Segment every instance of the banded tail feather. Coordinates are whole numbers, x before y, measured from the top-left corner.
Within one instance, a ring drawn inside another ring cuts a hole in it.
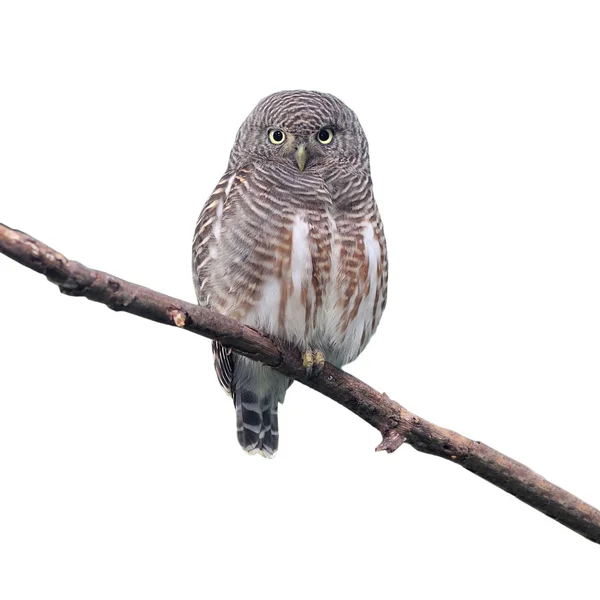
[[[217,342],[213,342],[212,347],[215,368],[219,382],[228,394],[233,397],[236,411],[237,434],[238,440],[243,449],[252,454],[259,453],[266,458],[273,458],[278,448],[279,431],[278,426],[278,404],[283,401],[286,391],[292,381],[275,372],[270,368],[235,355],[232,351]]]
[[[277,409],[278,405],[278,400],[269,396],[262,397],[250,390],[239,387],[234,390],[234,400],[236,411],[237,433],[238,440],[243,449],[251,454],[259,453],[266,458],[272,458],[277,451],[279,434]]]

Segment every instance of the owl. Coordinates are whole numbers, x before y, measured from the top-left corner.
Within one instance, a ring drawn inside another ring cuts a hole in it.
[[[281,91],[262,99],[239,128],[225,173],[202,210],[195,229],[192,256],[194,282],[198,303],[290,344],[301,352],[308,377],[318,377],[326,360],[339,367],[353,361],[363,350],[378,326],[386,303],[388,261],[383,227],[373,193],[367,139],[354,112],[333,95],[312,91]],[[268,367],[233,353],[217,342],[213,342],[214,363],[219,383],[233,399],[236,412],[237,439],[245,451],[271,458],[277,452],[279,438],[278,409],[292,380]]]

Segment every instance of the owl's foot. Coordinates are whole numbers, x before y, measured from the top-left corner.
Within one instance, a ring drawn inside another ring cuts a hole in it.
[[[325,357],[322,351],[308,350],[302,356],[304,369],[308,378],[313,378],[318,377],[322,373],[325,362]]]

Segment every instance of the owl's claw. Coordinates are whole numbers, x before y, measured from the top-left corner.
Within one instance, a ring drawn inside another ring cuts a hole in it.
[[[308,378],[314,378],[319,376],[322,372],[324,367],[325,361],[324,353],[320,351],[308,350],[302,356],[304,369]]]
[[[313,372],[313,376],[317,377],[322,373],[325,363],[325,357],[323,352],[319,351],[315,351],[314,354]]]

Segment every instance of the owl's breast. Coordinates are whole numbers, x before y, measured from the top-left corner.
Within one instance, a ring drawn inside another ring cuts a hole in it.
[[[324,351],[329,361],[339,365],[352,361],[360,353],[377,327],[382,311],[382,247],[374,225],[368,221],[340,223],[327,211],[306,211],[295,216],[281,236],[281,243],[274,259],[276,267],[263,283],[259,298],[254,307],[243,319],[248,324],[291,342],[302,349],[314,348]]]

